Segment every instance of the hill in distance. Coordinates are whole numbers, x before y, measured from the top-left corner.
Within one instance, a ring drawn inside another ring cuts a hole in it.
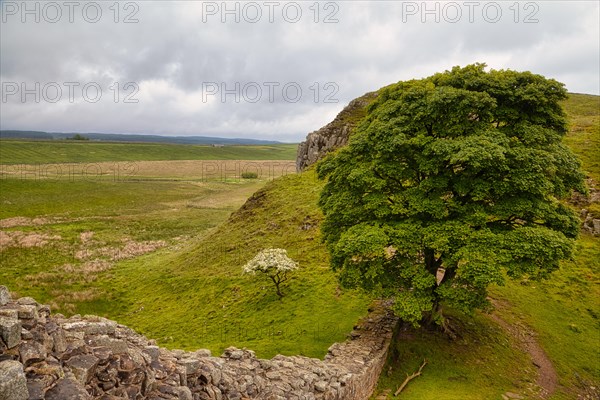
[[[56,132],[34,131],[10,130],[0,130],[0,139],[17,139],[40,140],[64,140],[70,138],[78,134],[92,141],[129,142],[156,143],[188,144],[203,145],[265,145],[282,144],[282,142],[269,140],[265,140],[246,138],[225,138],[201,136],[171,136],[151,135],[100,133],[68,133]]]

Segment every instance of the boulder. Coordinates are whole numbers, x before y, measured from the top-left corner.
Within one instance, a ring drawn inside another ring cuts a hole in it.
[[[3,306],[7,304],[11,299],[9,291],[7,287],[5,286],[1,286],[0,284],[0,306]]]
[[[24,343],[19,347],[19,351],[21,362],[25,367],[27,367],[32,364],[45,360],[47,355],[46,350],[42,345],[33,341],[29,341]]]
[[[37,303],[33,298],[29,297],[22,297],[16,300],[17,304],[22,305],[35,305],[37,309]]]
[[[62,325],[62,328],[68,331],[75,331],[82,332],[87,335],[99,335],[114,334],[116,325],[117,324],[113,322],[97,321],[77,321],[73,322],[69,322]]]
[[[7,317],[13,319],[18,319],[18,311],[15,309],[0,309],[0,317]]]
[[[89,354],[83,354],[72,357],[67,361],[65,363],[65,367],[71,370],[71,371],[75,377],[80,383],[84,385],[89,382],[92,377],[94,373],[94,370],[98,364],[99,359],[93,355]]]
[[[21,305],[18,309],[18,314],[19,318],[24,319],[36,319],[38,318],[37,307],[34,305]]]
[[[16,346],[20,343],[21,339],[21,332],[22,328],[19,320],[0,316],[0,337],[3,341],[7,348],[12,348]]]
[[[29,400],[44,400],[45,384],[46,383],[40,380],[31,380],[27,382],[27,387],[29,394]]]
[[[24,373],[22,364],[17,361],[11,360],[7,360],[0,362],[0,400],[27,400],[29,397],[29,393],[27,387],[27,381]]]
[[[100,335],[90,340],[89,344],[93,347],[105,347],[111,350],[115,354],[123,354],[128,352],[128,348],[127,344],[124,340],[111,338],[107,335]]]
[[[92,398],[85,389],[78,381],[73,378],[64,378],[57,381],[55,385],[47,391],[45,396],[45,400],[91,400]]]

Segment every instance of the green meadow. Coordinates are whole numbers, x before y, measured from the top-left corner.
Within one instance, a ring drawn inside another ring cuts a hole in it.
[[[149,161],[172,160],[295,160],[297,144],[268,145],[229,146],[217,147],[202,145],[168,144],[160,143],[125,143],[59,140],[49,141],[22,141],[3,139],[0,143],[0,164],[40,164],[63,163],[84,163],[110,161]]]

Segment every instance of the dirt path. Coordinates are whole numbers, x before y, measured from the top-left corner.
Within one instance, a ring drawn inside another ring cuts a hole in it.
[[[496,312],[489,316],[516,340],[517,344],[521,350],[529,354],[533,364],[538,368],[538,376],[535,383],[540,387],[541,391],[539,395],[541,399],[548,399],[556,390],[558,386],[558,376],[551,361],[546,354],[535,338],[534,332],[529,328],[521,324],[511,324],[500,317]],[[496,299],[491,299],[492,303],[496,308],[505,309],[510,306]]]

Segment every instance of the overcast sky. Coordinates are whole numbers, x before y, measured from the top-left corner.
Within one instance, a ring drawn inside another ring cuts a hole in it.
[[[385,1],[278,1],[234,2],[168,1],[26,2],[1,0],[0,57],[2,90],[0,129],[38,130],[60,132],[98,132],[259,138],[295,142],[329,122],[351,99],[396,81],[425,77],[456,65],[484,62],[494,69],[528,70],[562,81],[570,92],[600,94],[600,10],[598,1],[536,1],[532,2],[498,1],[435,2]]]

